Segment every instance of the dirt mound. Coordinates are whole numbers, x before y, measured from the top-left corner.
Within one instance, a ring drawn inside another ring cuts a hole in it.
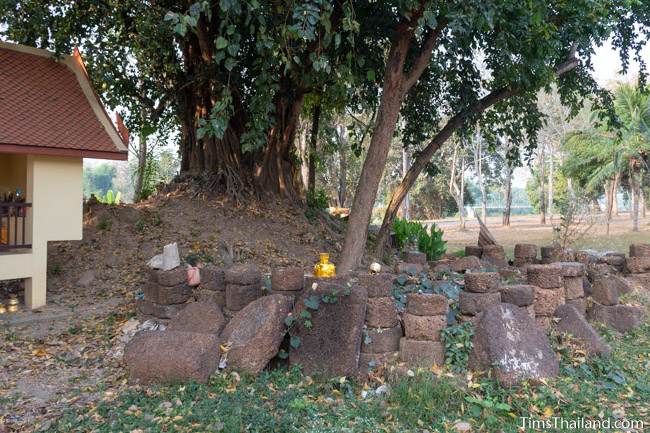
[[[241,262],[254,262],[266,273],[273,266],[300,265],[308,269],[317,261],[319,252],[329,252],[335,260],[341,248],[345,226],[328,215],[317,215],[310,222],[302,208],[280,202],[262,202],[257,200],[235,203],[224,196],[210,197],[196,194],[189,190],[180,187],[173,191],[156,195],[146,202],[114,206],[91,204],[85,205],[83,241],[53,242],[49,244],[49,277],[48,290],[49,302],[78,303],[93,302],[100,298],[111,298],[120,294],[130,297],[144,285],[146,278],[144,265],[149,258],[160,252],[165,244],[177,241],[183,258],[211,261],[219,265]],[[94,280],[80,289],[79,278],[88,270],[94,271]]]

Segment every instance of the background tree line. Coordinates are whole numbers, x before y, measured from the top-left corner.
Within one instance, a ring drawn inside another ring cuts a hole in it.
[[[459,209],[465,198],[462,172],[472,165],[477,176],[486,178],[493,167],[512,168],[539,150],[539,135],[549,117],[538,106],[538,93],[554,86],[569,115],[576,115],[588,98],[605,126],[619,123],[610,92],[600,88],[591,76],[593,47],[611,39],[626,68],[631,57],[641,64],[641,82],[645,76],[645,64],[640,55],[650,25],[650,4],[620,0],[532,1],[442,1],[400,0],[376,2],[367,0],[217,1],[64,0],[0,2],[2,38],[59,52],[70,52],[73,45],[79,46],[98,90],[108,105],[122,110],[130,130],[139,138],[134,152],[138,161],[136,196],[141,197],[151,139],[177,131],[181,175],[237,198],[250,193],[259,196],[281,196],[297,204],[314,192],[320,166],[315,157],[327,147],[349,146],[359,161],[350,160],[345,149],[339,152],[339,172],[359,171],[356,185],[348,189],[347,178],[340,178],[337,200],[352,207],[339,265],[343,271],[359,266],[366,247],[368,229],[377,200],[386,197],[386,209],[374,245],[374,255],[381,258],[393,222],[403,202],[422,175],[434,176],[450,167],[449,190]],[[402,147],[402,171],[393,171],[389,156],[395,143]],[[318,140],[321,127],[331,131],[327,140]],[[354,119],[343,128],[341,116]],[[304,140],[300,137],[302,123],[307,122]],[[511,164],[489,162],[494,156]],[[482,198],[488,190],[479,182]],[[394,182],[381,182],[393,175]]]

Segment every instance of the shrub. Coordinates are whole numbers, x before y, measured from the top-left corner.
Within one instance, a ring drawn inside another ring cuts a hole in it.
[[[465,323],[443,329],[442,336],[445,346],[445,362],[454,372],[461,372],[466,370],[470,352],[472,348],[472,337],[474,334],[474,326],[470,323]]]
[[[309,191],[307,194],[307,206],[312,209],[326,209],[328,206],[328,199],[326,194],[323,189],[319,189],[315,191]]]
[[[397,218],[393,224],[393,231],[395,238],[396,246],[401,252],[409,245],[417,246],[418,251],[426,254],[428,260],[438,260],[446,253],[446,241],[443,240],[443,231],[432,224],[431,228],[427,231],[426,227],[422,224],[417,222],[413,222]]]
[[[428,234],[426,230],[418,235],[418,241],[417,245],[419,251],[426,254],[427,260],[431,261],[440,259],[446,253],[446,241],[443,240],[443,231],[432,224]]]

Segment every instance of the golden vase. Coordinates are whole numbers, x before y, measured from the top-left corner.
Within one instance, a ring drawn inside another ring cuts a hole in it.
[[[336,276],[336,269],[335,265],[329,262],[329,253],[322,253],[318,255],[320,258],[319,263],[314,266],[314,276],[320,278],[330,278]]]
[[[8,305],[6,309],[8,313],[14,313],[18,311],[18,306],[19,302],[17,298],[17,297],[12,296],[8,301]]]

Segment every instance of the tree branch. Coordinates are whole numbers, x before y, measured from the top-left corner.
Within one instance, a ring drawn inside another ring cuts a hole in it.
[[[436,28],[429,30],[418,56],[409,72],[406,74],[404,87],[406,92],[416,83],[428,65],[432,57],[434,49],[442,32],[448,23],[447,18],[438,16]]]

